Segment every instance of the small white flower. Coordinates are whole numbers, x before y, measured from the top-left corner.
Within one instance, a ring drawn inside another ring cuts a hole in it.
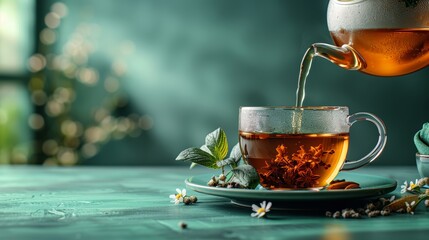
[[[256,217],[260,218],[264,216],[267,212],[269,212],[272,205],[272,203],[270,202],[266,203],[266,201],[263,201],[260,205],[261,207],[256,206],[258,205],[252,204],[252,210],[255,212],[250,214],[252,217]]]
[[[408,183],[406,180],[402,186],[401,184],[401,194],[407,193],[406,192],[408,188]]]
[[[179,190],[181,189],[177,188],[176,191],[178,193],[170,195],[169,197],[171,200],[171,202],[177,205],[178,204],[181,202],[183,202],[183,199],[186,195],[186,189]]]
[[[416,180],[413,184],[413,181],[410,181],[409,187],[406,189],[409,191],[415,190],[414,189],[419,187],[418,183],[418,179],[416,179]]]
[[[407,213],[409,213],[413,215],[414,213],[413,209],[414,209],[416,202],[414,201],[410,202],[412,203],[405,202],[406,208]]]

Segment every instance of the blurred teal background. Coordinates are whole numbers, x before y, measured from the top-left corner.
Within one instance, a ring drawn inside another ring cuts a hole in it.
[[[88,112],[94,112],[93,105],[111,96],[108,72],[113,72],[116,76],[112,86],[119,83],[128,104],[111,114],[139,114],[139,133],[119,140],[106,141],[92,154],[78,164],[101,165],[169,165],[178,164],[174,160],[178,153],[185,148],[202,145],[206,134],[221,126],[226,131],[231,147],[237,142],[238,106],[261,105],[293,105],[301,59],[308,46],[316,42],[332,43],[326,24],[327,0],[296,1],[216,0],[121,0],[75,0],[63,1],[60,10],[67,14],[49,22],[48,15],[57,1],[16,1],[0,0],[0,10],[8,2],[19,2],[17,17],[28,24],[21,24],[19,39],[25,39],[15,50],[17,55],[29,57],[35,53],[44,53],[49,45],[49,54],[56,54],[67,50],[72,38],[79,47],[81,37],[86,34],[90,36],[93,54],[85,59],[94,71],[84,72],[99,79],[89,87],[75,87],[76,100],[70,114],[81,122],[89,122]],[[413,136],[429,118],[429,68],[406,76],[386,78],[376,77],[342,69],[322,59],[316,59],[311,70],[306,89],[307,93],[304,105],[348,105],[351,113],[362,111],[372,112],[384,120],[388,131],[388,142],[384,153],[373,165],[414,165],[415,148],[413,142]],[[349,158],[357,158],[366,154],[376,142],[376,128],[366,123],[358,123],[352,127]],[[28,65],[27,59],[18,59],[12,72],[10,66],[0,66],[0,82],[13,84],[17,92],[27,92],[27,84],[35,76],[22,67]],[[31,141],[32,136],[43,138],[40,134],[29,128],[25,121],[21,126],[2,131],[0,135],[28,134],[23,142]],[[21,108],[30,115],[32,103],[28,101]],[[8,49],[9,42],[0,40],[0,49]],[[47,26],[56,31],[53,39],[50,30],[41,34]],[[9,59],[11,55],[2,51],[0,59]],[[0,37],[9,36],[9,30],[2,30]],[[34,22],[25,20],[34,13]],[[20,101],[29,97],[16,94]],[[44,110],[33,106],[35,112]],[[36,152],[42,145],[35,145]],[[50,81],[55,81],[55,77],[49,77]]]

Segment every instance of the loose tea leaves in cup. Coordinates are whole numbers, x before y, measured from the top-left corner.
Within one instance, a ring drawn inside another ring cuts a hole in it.
[[[338,166],[342,166],[344,161],[348,146],[349,134],[256,134],[240,132],[240,142],[250,148],[255,144],[258,150],[253,154],[248,156],[247,161],[258,170],[261,185],[267,188],[299,188],[312,188],[319,185],[325,185],[329,183],[333,174],[338,171]],[[263,155],[262,152],[269,149],[275,149],[276,156],[262,160],[252,156]]]

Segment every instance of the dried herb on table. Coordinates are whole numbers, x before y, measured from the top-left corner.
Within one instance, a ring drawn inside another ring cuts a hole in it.
[[[394,213],[405,213],[414,214],[415,210],[419,203],[424,202],[426,207],[429,208],[429,178],[425,178],[417,179],[414,183],[412,180],[409,184],[406,180],[401,187],[401,194],[407,194],[396,200],[394,195],[390,199],[382,198],[368,202],[363,208],[359,208],[355,209],[349,208],[344,209],[335,211],[328,211],[324,214],[328,217],[339,218],[360,218],[365,216],[370,218],[374,217],[383,216],[388,216]]]
[[[394,201],[395,197],[394,195],[388,199],[386,198],[381,198],[374,200],[368,202],[361,207],[355,208],[345,208],[340,210],[328,211],[324,212],[326,217],[339,218],[361,218],[366,217],[371,218],[381,216],[386,216],[390,215],[391,211],[384,208]]]
[[[402,212],[406,212],[414,215],[414,212],[419,203],[424,202],[427,208],[429,205],[429,187],[428,189],[429,181],[429,177],[418,179],[414,182],[412,181],[408,184],[407,180],[401,187],[401,193],[406,195],[386,206],[385,209],[389,209],[391,211]]]

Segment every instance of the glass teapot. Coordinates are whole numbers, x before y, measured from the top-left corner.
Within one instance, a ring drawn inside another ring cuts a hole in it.
[[[429,65],[429,0],[330,0],[327,13],[327,23],[332,38],[336,46],[320,43],[313,44],[308,50],[308,57],[319,56],[327,59],[341,67],[353,70],[358,70],[371,75],[382,76],[395,76],[407,74],[423,68]]]

